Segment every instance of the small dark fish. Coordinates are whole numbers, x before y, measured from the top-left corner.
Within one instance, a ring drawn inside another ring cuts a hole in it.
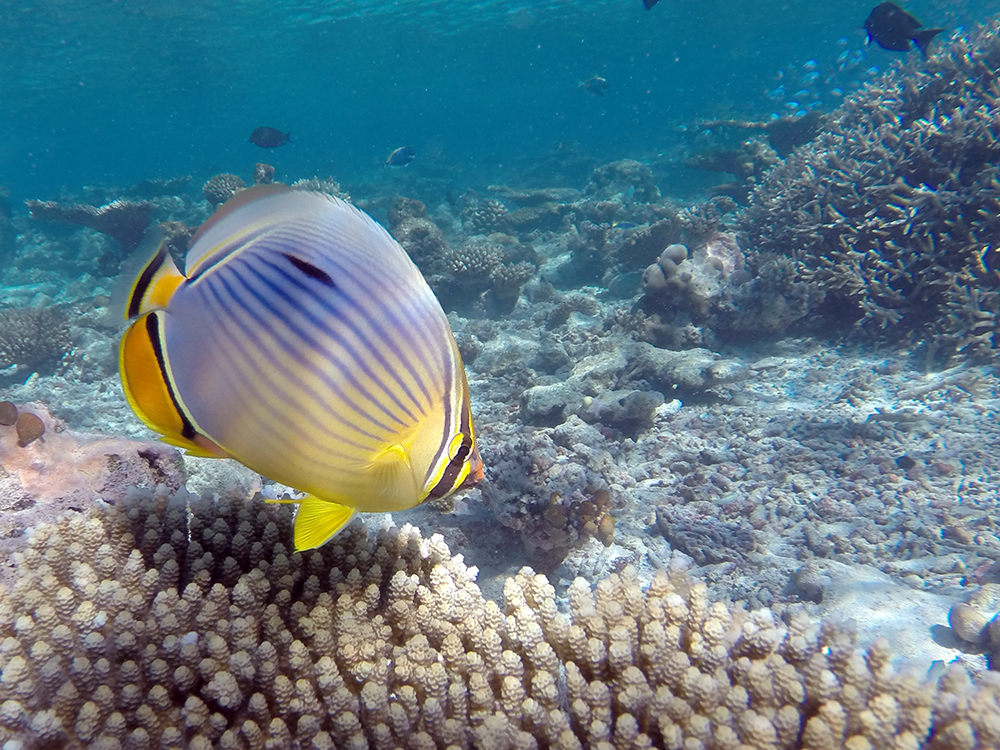
[[[263,126],[254,129],[250,136],[249,141],[261,148],[276,148],[290,141],[290,132],[286,133],[271,127]]]
[[[580,84],[582,88],[586,89],[591,95],[603,96],[609,90],[609,85],[605,78],[595,75]]]
[[[612,223],[612,228],[616,229],[625,230],[633,229],[638,226],[636,223],[628,221],[616,221]]]
[[[927,48],[932,39],[945,30],[939,28],[921,29],[922,23],[912,15],[893,2],[883,2],[874,8],[866,20],[864,26],[868,36],[868,43],[874,42],[884,49],[895,51],[907,51],[911,49],[911,42],[917,46],[923,54],[927,55]]]
[[[652,8],[653,6],[657,4],[658,0],[643,0],[645,8],[648,10]]]
[[[416,152],[410,146],[404,146],[394,150],[387,158],[385,164],[389,166],[404,166],[410,162],[415,158]]]

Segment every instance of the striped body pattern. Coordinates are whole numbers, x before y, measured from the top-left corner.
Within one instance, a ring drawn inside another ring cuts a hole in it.
[[[169,441],[202,455],[230,456],[269,478],[303,491],[296,527],[296,548],[319,546],[358,512],[408,509],[430,496],[443,496],[481,477],[464,368],[446,316],[417,267],[384,229],[353,206],[324,194],[268,186],[242,192],[223,207],[194,236],[183,276],[174,268],[164,247],[158,247],[129,292],[129,314],[137,317],[122,341],[120,365],[127,397],[140,417]]]

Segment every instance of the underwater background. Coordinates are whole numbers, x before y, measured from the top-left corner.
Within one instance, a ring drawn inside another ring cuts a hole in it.
[[[168,0],[53,0],[0,4],[0,451],[0,748],[719,748],[983,748],[1000,746],[1000,453],[1000,239],[1000,4],[983,0],[913,0],[905,22],[941,30],[923,54],[868,43],[873,3],[619,1],[175,2]],[[446,312],[465,366],[485,478],[474,488],[397,513],[370,513],[317,551],[294,551],[291,507],[268,503],[289,490],[236,462],[187,455],[164,443],[132,413],[119,378],[123,299],[144,233],[158,225],[180,267],[197,228],[244,188],[274,182],[348,199],[383,224],[414,261]]]
[[[787,2],[775,7],[751,2],[660,3],[648,12],[640,2],[445,2],[187,3],[166,1],[89,3],[52,1],[11,4],[0,10],[0,60],[6,73],[0,81],[0,94],[8,105],[0,130],[0,161],[8,188],[16,198],[46,197],[63,186],[133,184],[147,178],[239,172],[260,155],[246,140],[251,129],[265,123],[291,132],[295,146],[274,154],[275,166],[285,175],[333,174],[347,182],[378,178],[381,163],[390,150],[406,143],[420,152],[426,177],[459,176],[462,188],[502,182],[566,148],[600,161],[658,155],[685,141],[678,129],[698,119],[738,115],[751,120],[786,109],[766,96],[783,84],[791,102],[800,90],[816,90],[826,107],[838,103],[827,92],[838,87],[847,90],[892,64],[899,55],[866,45],[863,25],[870,3]],[[989,16],[990,2],[914,3],[913,12],[951,30]],[[607,96],[589,97],[578,85],[595,74],[610,81]],[[818,65],[820,80],[800,82],[810,59]],[[847,51],[864,59],[847,66],[837,60]]]

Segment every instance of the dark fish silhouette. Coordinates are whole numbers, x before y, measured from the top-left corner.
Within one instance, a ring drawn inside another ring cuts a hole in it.
[[[271,127],[263,126],[254,129],[250,136],[249,141],[261,148],[275,148],[282,145],[287,142],[290,142],[290,132],[286,133]]]
[[[600,76],[595,75],[580,84],[580,86],[588,91],[591,95],[602,96],[608,91],[609,87],[607,80]]]
[[[385,164],[389,166],[404,166],[415,158],[416,152],[410,146],[404,146],[394,150],[388,157]]]
[[[932,39],[945,30],[940,28],[921,29],[922,23],[895,3],[883,2],[872,10],[865,23],[869,44],[873,41],[882,48],[893,51],[907,51],[911,49],[911,42],[917,46],[923,54],[927,55],[927,48]]]
[[[652,8],[653,6],[657,4],[658,0],[643,0],[645,8],[648,10]]]

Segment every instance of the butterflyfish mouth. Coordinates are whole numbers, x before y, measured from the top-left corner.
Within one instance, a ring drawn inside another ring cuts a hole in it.
[[[461,489],[468,489],[473,487],[485,479],[484,469],[484,465],[479,452],[478,446],[475,446],[469,458],[470,472],[460,486]]]

